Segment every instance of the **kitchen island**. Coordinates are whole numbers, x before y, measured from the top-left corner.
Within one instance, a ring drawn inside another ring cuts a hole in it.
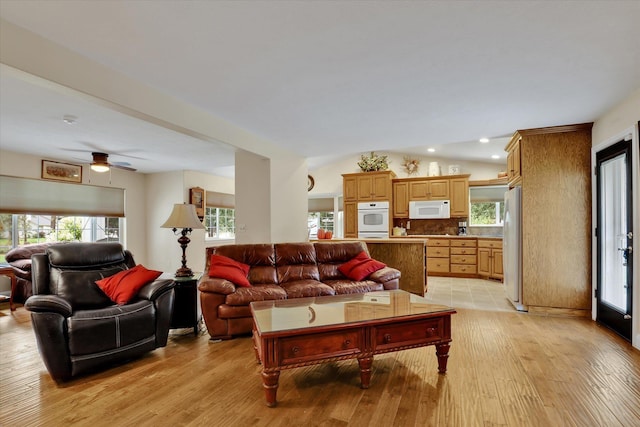
[[[357,239],[366,242],[371,257],[401,271],[400,285],[400,289],[422,296],[426,295],[427,289],[427,239],[423,238],[403,238],[395,237],[387,239]]]

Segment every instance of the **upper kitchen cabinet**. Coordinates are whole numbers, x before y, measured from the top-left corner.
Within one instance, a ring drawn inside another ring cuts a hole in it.
[[[349,174],[343,174],[343,196],[345,201],[391,201],[392,193],[392,180],[396,175],[391,171],[381,171],[379,172],[369,172]]]
[[[408,205],[409,199],[409,183],[405,181],[400,181],[394,180],[393,185],[393,217],[398,218],[409,218],[409,209]]]
[[[521,143],[522,137],[517,131],[505,149],[507,152],[507,173],[509,186],[512,187],[520,183],[521,177]]]
[[[449,185],[451,195],[450,200],[450,213],[451,217],[469,217],[469,181],[468,177],[452,178]]]
[[[409,182],[409,200],[413,201],[432,200],[449,200],[449,180],[440,178],[436,179],[418,178],[420,179],[411,179]]]

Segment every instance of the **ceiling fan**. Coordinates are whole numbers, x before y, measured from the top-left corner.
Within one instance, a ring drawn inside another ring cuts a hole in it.
[[[106,172],[112,167],[130,171],[136,171],[135,168],[130,167],[130,163],[126,162],[108,162],[108,154],[101,152],[92,152],[92,161],[90,165],[91,170],[101,173]]]

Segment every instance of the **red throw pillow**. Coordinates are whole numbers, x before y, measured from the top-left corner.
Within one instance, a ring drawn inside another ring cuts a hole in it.
[[[161,271],[149,270],[140,264],[130,269],[125,270],[95,282],[102,291],[114,302],[120,305],[128,303],[138,292],[144,285],[158,278],[162,273]]]
[[[363,250],[361,253],[346,263],[339,267],[339,271],[352,280],[359,281],[364,279],[374,272],[386,267],[386,264],[370,258]]]
[[[210,259],[209,277],[214,277],[226,279],[241,287],[252,287],[247,277],[249,272],[250,266],[246,264],[236,261],[228,257],[213,254]]]

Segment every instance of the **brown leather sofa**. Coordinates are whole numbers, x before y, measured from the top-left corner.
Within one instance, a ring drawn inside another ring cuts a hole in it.
[[[399,288],[400,273],[397,269],[386,267],[371,274],[362,281],[353,281],[344,276],[338,269],[341,265],[350,260],[363,251],[368,252],[365,242],[352,241],[346,242],[328,241],[330,242],[228,245],[206,248],[205,274],[199,281],[201,307],[205,323],[212,339],[229,339],[235,336],[252,333],[252,318],[249,305],[252,301],[273,300],[366,292]],[[225,256],[250,266],[248,278],[252,287],[238,287],[228,280],[209,276],[210,259],[213,254]]]
[[[125,304],[117,305],[96,285],[96,281],[134,267],[135,263],[130,252],[123,249],[120,243],[68,243],[48,246],[45,254],[33,254],[33,295],[25,302],[25,308],[31,312],[31,319],[39,350],[49,373],[57,382],[139,356],[156,348],[166,346],[174,301],[174,280],[161,278],[144,285],[132,300]]]

